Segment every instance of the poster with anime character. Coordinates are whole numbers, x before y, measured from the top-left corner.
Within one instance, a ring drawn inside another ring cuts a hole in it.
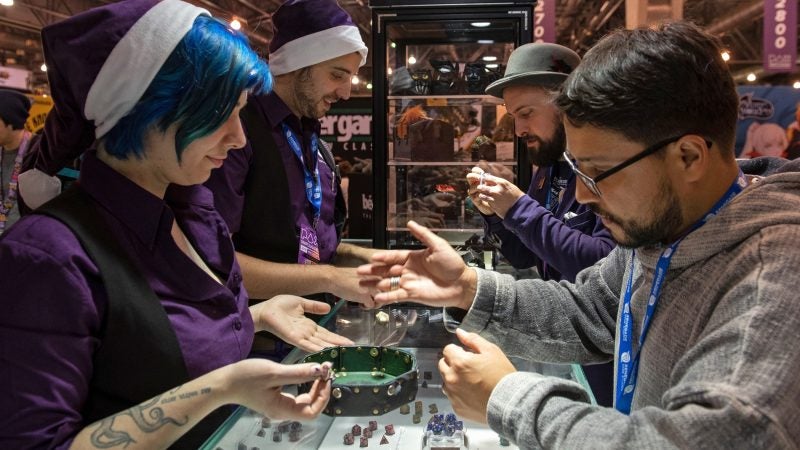
[[[761,156],[774,156],[792,159],[800,157],[800,90],[787,86],[739,86],[738,90],[740,103],[736,137],[736,153],[738,158],[753,158]]]

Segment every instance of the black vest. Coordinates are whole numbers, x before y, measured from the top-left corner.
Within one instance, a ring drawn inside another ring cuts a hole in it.
[[[97,206],[92,198],[75,184],[59,196],[37,209],[35,213],[54,217],[70,228],[79,240],[87,254],[98,267],[108,295],[108,301],[100,338],[101,343],[93,357],[93,370],[87,401],[81,413],[86,425],[127,409],[190,380],[177,339],[161,303],[139,270],[108,230],[103,218],[97,213]],[[218,427],[230,413],[230,409],[219,408],[196,425],[169,448],[182,449],[197,449]]]
[[[299,247],[299,230],[291,213],[291,205],[289,185],[282,158],[267,122],[254,101],[250,101],[241,111],[240,116],[244,124],[253,152],[253,161],[244,184],[244,203],[239,231],[232,236],[236,250],[259,259],[282,263],[297,263]],[[334,221],[339,240],[345,224],[346,214],[346,206],[340,186],[340,175],[332,154],[325,143],[320,139],[319,149],[324,161],[333,172],[337,186],[336,200],[334,210]]]

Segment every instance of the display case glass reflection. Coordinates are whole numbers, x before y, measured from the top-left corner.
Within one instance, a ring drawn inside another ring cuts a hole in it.
[[[402,22],[386,24],[387,85],[386,118],[386,181],[387,185],[386,226],[390,247],[414,246],[415,242],[406,228],[407,220],[414,220],[434,230],[454,244],[460,244],[483,229],[483,220],[467,195],[466,174],[477,164],[512,181],[517,182],[517,159],[512,121],[506,112],[501,100],[484,94],[485,87],[502,76],[507,58],[516,46],[519,21],[510,19],[497,19],[483,23],[473,20]]]

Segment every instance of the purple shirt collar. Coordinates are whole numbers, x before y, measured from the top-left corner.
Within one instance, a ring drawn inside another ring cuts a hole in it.
[[[163,227],[171,227],[174,219],[174,214],[167,205],[174,204],[195,205],[205,209],[214,209],[213,194],[206,188],[189,187],[174,185],[169,186],[163,200],[157,197],[113,169],[97,157],[96,151],[88,151],[81,162],[81,173],[78,181],[93,198],[105,209],[114,216],[119,218],[132,233],[151,251],[154,247],[159,230]]]
[[[167,207],[165,201],[155,196],[116,171],[99,159],[95,151],[90,151],[85,154],[81,163],[81,173],[78,181],[97,202],[112,215],[119,218],[122,223],[148,248],[152,250],[160,227],[165,225],[171,227],[173,216]]]

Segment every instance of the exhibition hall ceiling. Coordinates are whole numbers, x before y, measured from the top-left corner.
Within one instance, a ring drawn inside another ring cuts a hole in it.
[[[734,74],[742,83],[747,73],[754,72],[760,77],[755,83],[790,84],[799,76],[786,74],[770,75],[761,72],[761,43],[763,11],[763,0],[684,0],[684,18],[690,19],[721,37],[731,53],[730,63]],[[30,69],[34,74],[34,88],[46,91],[46,74],[41,71],[43,59],[38,35],[42,27],[90,8],[114,2],[107,0],[14,0],[14,6],[0,6],[0,64]],[[625,26],[625,0],[556,0],[556,14],[557,42],[570,47],[582,54],[599,38],[610,30]],[[271,35],[271,15],[280,4],[281,0],[189,0],[190,2],[209,9],[219,17],[227,19],[239,18],[252,44],[266,55]],[[350,13],[359,27],[366,42],[371,45],[370,27],[371,15],[367,0],[339,0],[340,4]],[[364,79],[370,76],[371,59],[360,74]],[[669,0],[650,0],[650,4],[657,9],[660,3],[669,4]]]

